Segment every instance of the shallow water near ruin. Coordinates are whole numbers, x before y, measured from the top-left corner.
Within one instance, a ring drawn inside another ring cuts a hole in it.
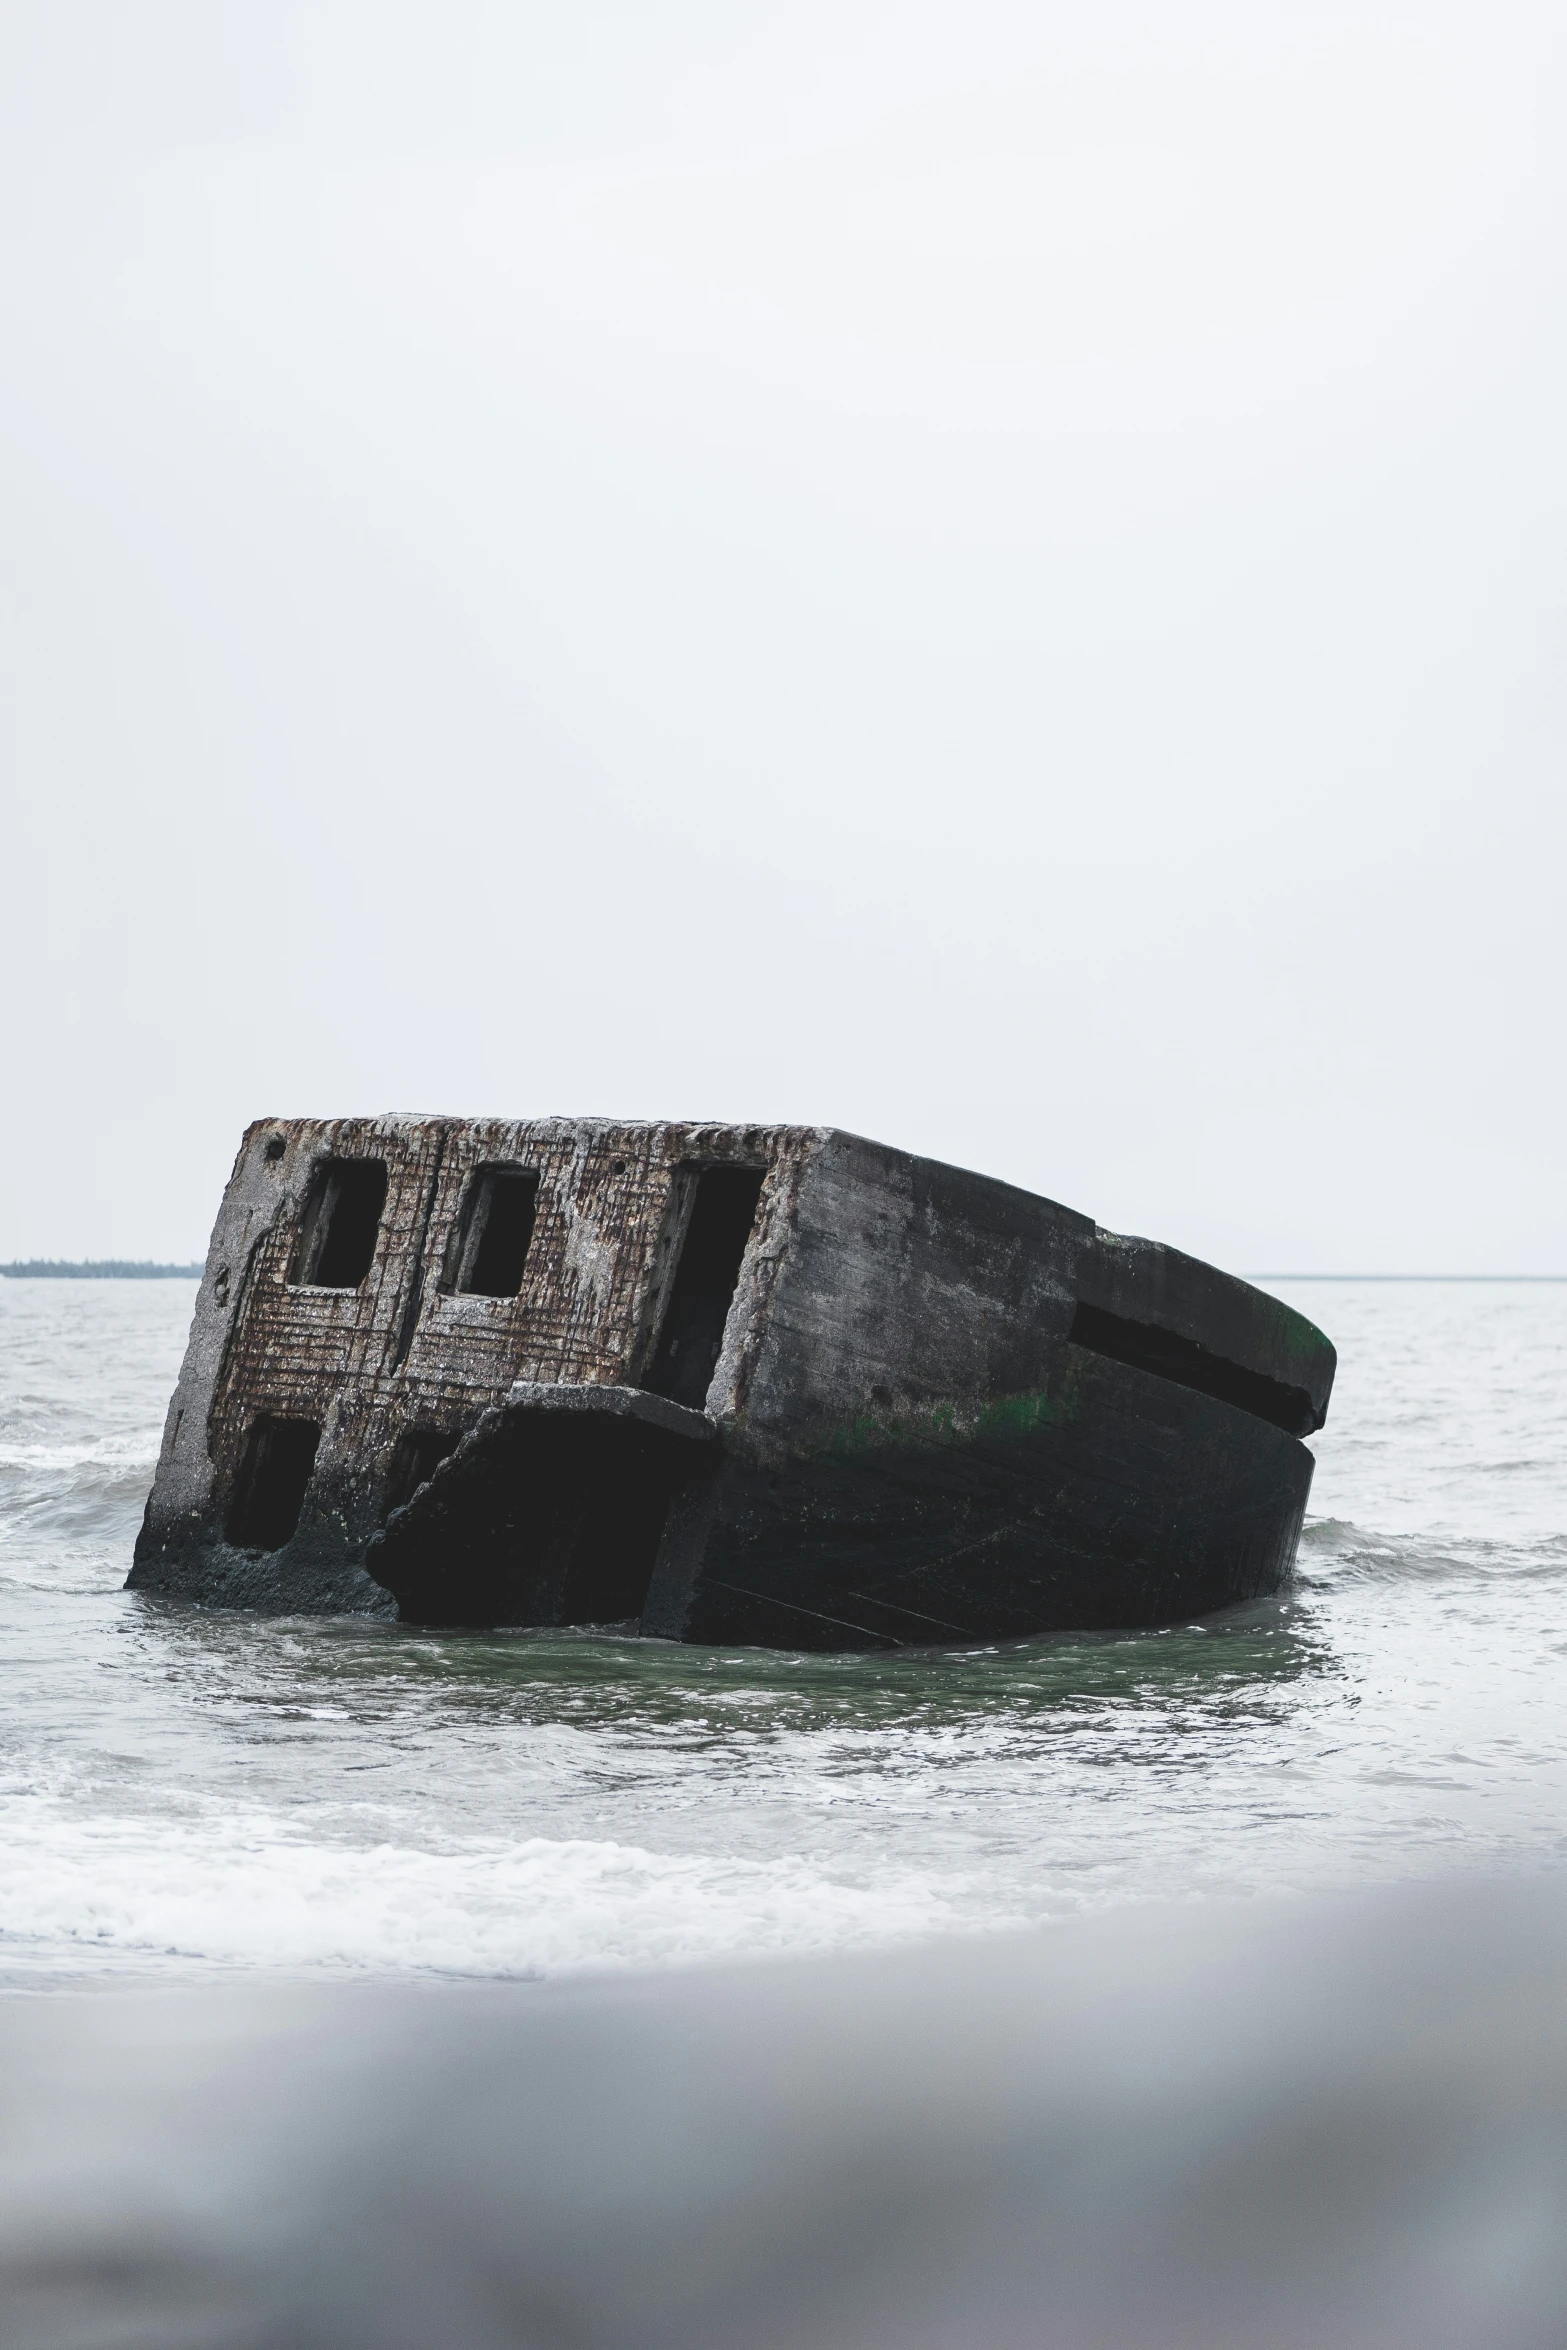
[[[1567,1846],[1567,1286],[1546,1284],[1273,1284],[1336,1340],[1341,1365],[1295,1586],[1280,1599],[1189,1628],[933,1653],[814,1658],[553,1633],[450,1636],[346,1620],[268,1620],[180,1609],[121,1590],[191,1312],[194,1283],[0,1281],[0,1572],[5,1688],[0,1714],[0,1986],[193,1979],[246,1968],[312,1974],[520,1975],[856,1945],[1030,1923],[1116,1903],[1550,1866]]]

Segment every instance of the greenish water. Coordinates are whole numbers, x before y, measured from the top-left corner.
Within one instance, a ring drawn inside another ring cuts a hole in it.
[[[919,1655],[810,1658],[557,1634],[441,1635],[349,1621],[269,1621],[180,1609],[121,1590],[191,1307],[191,1284],[0,1283],[0,1585],[7,1629],[0,1735],[0,1983],[282,1968],[290,1971],[511,1974],[857,1944],[984,1929],[1154,1898],[1534,1866],[1560,1856],[1567,1830],[1567,1289],[1536,1285],[1279,1285],[1338,1342],[1342,1366],[1295,1587],[1278,1600],[1191,1628]]]

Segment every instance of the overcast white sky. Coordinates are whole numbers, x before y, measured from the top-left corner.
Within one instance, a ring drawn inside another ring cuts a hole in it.
[[[1216,0],[897,0],[575,0],[8,0],[3,19],[4,1026],[0,1254],[200,1254],[242,1124],[255,1114],[410,1109],[823,1119],[976,1166],[1242,1269],[1567,1270],[1563,1087],[1564,62],[1556,7]]]

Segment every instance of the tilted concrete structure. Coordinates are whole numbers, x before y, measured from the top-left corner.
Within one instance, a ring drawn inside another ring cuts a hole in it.
[[[130,1583],[201,1601],[282,1611],[354,1611],[434,1624],[628,1623],[664,1637],[816,1649],[959,1641],[1182,1619],[1276,1589],[1292,1564],[1313,1464],[1300,1438],[1323,1423],[1336,1361],[1326,1338],[1280,1302],[1171,1249],[1102,1232],[1089,1218],[1001,1183],[829,1129],[552,1119],[525,1123],[392,1116],[339,1121],[261,1120],[247,1131],[218,1218]]]

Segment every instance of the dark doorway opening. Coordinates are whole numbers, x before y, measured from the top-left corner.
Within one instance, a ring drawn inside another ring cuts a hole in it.
[[[326,1159],[317,1167],[302,1228],[295,1280],[298,1285],[340,1289],[357,1288],[370,1268],[389,1184],[386,1162],[368,1159]]]
[[[598,1481],[581,1498],[561,1594],[559,1620],[566,1625],[604,1624],[641,1618],[671,1500],[671,1462],[653,1443],[615,1446],[614,1457],[604,1459]]]
[[[426,1426],[418,1426],[405,1430],[397,1445],[383,1503],[382,1522],[395,1509],[404,1505],[455,1447],[459,1439],[457,1434]]]
[[[447,1476],[437,1480],[367,1546],[366,1563],[372,1575],[396,1594],[401,1621],[429,1625],[582,1625],[633,1622],[644,1608],[672,1498],[685,1482],[711,1468],[687,1439],[597,1416],[553,1411],[517,1414],[504,1420]]]
[[[535,1221],[539,1179],[537,1173],[513,1167],[495,1166],[478,1169],[471,1183],[458,1229],[455,1262],[450,1286],[461,1293],[493,1297],[512,1297],[518,1295]]]
[[[691,1409],[702,1410],[722,1346],[724,1332],[766,1171],[747,1167],[708,1167],[698,1175],[686,1233],[654,1359],[643,1385]]]
[[[297,1529],[321,1434],[321,1424],[307,1420],[268,1416],[257,1419],[250,1430],[227,1521],[226,1537],[233,1546],[268,1551],[282,1548]]]

